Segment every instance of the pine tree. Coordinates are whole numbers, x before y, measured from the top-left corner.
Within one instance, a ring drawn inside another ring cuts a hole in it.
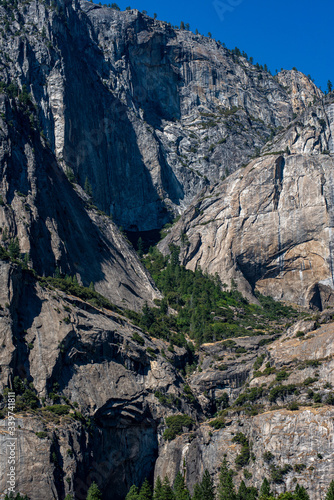
[[[156,481],[154,491],[153,500],[163,500],[162,493],[162,484],[159,475]]]
[[[153,323],[155,319],[154,314],[150,307],[148,305],[146,301],[145,303],[142,310],[142,317],[140,323],[140,327],[146,330],[148,330]]]
[[[259,494],[259,498],[262,500],[264,500],[269,497],[271,496],[270,485],[266,477],[264,479],[261,486]]]
[[[170,485],[170,483],[168,477],[166,476],[163,481],[162,486],[162,493],[161,500],[176,500],[174,493]]]
[[[141,500],[139,494],[139,490],[137,486],[133,485],[132,485],[125,499],[126,500]]]
[[[223,463],[221,467],[219,483],[219,500],[236,500],[236,495],[233,482],[232,474],[227,465],[226,459],[225,457]]]
[[[152,490],[150,485],[147,479],[146,478],[140,490],[139,496],[139,500],[152,500]]]
[[[202,494],[202,490],[200,484],[196,483],[194,489],[194,493],[192,499],[193,500],[202,500],[203,498]]]
[[[248,500],[248,490],[243,480],[242,480],[239,487],[238,491],[238,495],[237,496],[238,500]]]
[[[333,88],[333,85],[331,81],[329,80],[328,79],[327,85],[328,93],[331,93]]]
[[[90,183],[89,182],[88,178],[86,177],[84,186],[84,190],[89,197],[92,198],[93,194],[92,188]]]
[[[65,174],[70,183],[72,183],[72,184],[76,182],[76,178],[72,170],[73,169],[67,168],[67,171],[66,169]]]
[[[86,500],[101,500],[102,496],[101,497],[101,493],[96,483],[94,482],[93,482],[90,487],[87,495]]]
[[[19,258],[20,254],[20,248],[18,238],[16,237],[15,239],[11,239],[11,240],[8,247],[8,251],[10,255],[11,258],[15,259]]]
[[[28,268],[29,260],[29,253],[25,253],[24,256],[23,261],[24,267]]]
[[[297,483],[294,494],[295,498],[295,500],[309,500],[309,496],[306,490],[303,486],[299,486],[299,484]]]
[[[180,29],[183,30],[185,29],[185,25],[183,21],[181,21],[180,25]]]
[[[254,487],[246,487],[244,481],[241,481],[238,492],[237,497],[238,500],[256,500],[258,496],[258,490]]]
[[[204,473],[200,487],[202,496],[202,500],[214,500],[215,496],[215,489],[213,481],[207,469],[206,469]]]
[[[329,488],[326,495],[325,500],[334,500],[334,480],[332,480],[329,486]]]
[[[142,258],[144,253],[144,245],[143,241],[141,237],[139,237],[137,241],[137,252],[140,258]]]
[[[180,472],[178,472],[174,484],[174,492],[177,500],[190,500],[190,495],[188,490],[185,484],[184,478]]]

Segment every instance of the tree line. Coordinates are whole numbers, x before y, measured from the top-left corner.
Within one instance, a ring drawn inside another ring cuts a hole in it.
[[[193,495],[191,495],[185,483],[185,479],[179,471],[172,486],[166,475],[162,482],[159,476],[157,479],[153,490],[146,478],[140,489],[135,485],[131,486],[125,500],[309,500],[309,495],[305,488],[297,483],[293,491],[287,491],[278,495],[273,491],[267,478],[264,479],[259,490],[253,486],[247,487],[243,479],[237,489],[234,483],[234,471],[228,467],[225,457],[220,470],[219,483],[217,489],[209,472],[205,470],[201,481],[195,485]],[[324,500],[334,500],[334,481],[331,481]]]

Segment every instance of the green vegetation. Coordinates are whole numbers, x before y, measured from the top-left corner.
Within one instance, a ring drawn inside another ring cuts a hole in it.
[[[288,379],[288,378],[290,374],[284,370],[281,371],[276,374],[276,381],[280,381]]]
[[[27,495],[23,495],[19,493],[18,492],[15,496],[13,493],[8,494],[5,495],[4,500],[29,500],[28,496]]]
[[[331,482],[325,498],[325,500],[334,500],[334,480],[331,481]]]
[[[282,467],[278,467],[274,465],[271,466],[271,479],[273,482],[278,484],[283,483],[284,477],[287,474],[292,471],[292,467],[288,464],[286,464]]]
[[[218,276],[213,277],[198,270],[194,272],[186,269],[179,262],[179,248],[172,245],[170,249],[172,255],[165,257],[155,248],[151,248],[143,261],[149,271],[152,275],[158,287],[164,294],[164,299],[157,302],[158,307],[152,308],[145,306],[142,315],[129,312],[129,317],[152,336],[163,338],[176,345],[183,346],[187,345],[185,337],[186,333],[199,345],[205,342],[212,342],[238,336],[261,335],[264,329],[275,335],[278,327],[286,322],[288,318],[297,317],[297,312],[290,307],[285,306],[268,297],[257,295],[261,306],[250,304],[237,290],[233,283],[230,291],[226,291],[226,285],[222,284]],[[176,311],[176,315],[169,312],[170,307]],[[240,353],[246,351],[239,347]]]
[[[74,174],[72,169],[68,168],[67,169],[65,172],[65,174],[70,183],[72,183],[72,184],[76,182],[76,178]]]
[[[89,197],[91,198],[93,197],[93,193],[91,185],[87,177],[86,177],[84,186],[84,190]]]
[[[235,463],[236,465],[239,469],[248,465],[249,464],[250,456],[250,445],[248,440],[244,434],[240,432],[233,437],[232,442],[235,442],[242,445],[241,451],[239,455],[236,456]]]
[[[86,500],[101,500],[102,496],[100,491],[96,483],[94,482],[93,482],[90,487],[87,494]]]
[[[136,332],[134,332],[132,336],[132,340],[133,340],[137,343],[143,346],[145,344],[145,340]]]
[[[306,469],[306,465],[304,464],[295,464],[293,468],[295,472],[301,472]]]
[[[295,479],[296,485],[294,491],[287,491],[278,495],[271,491],[270,482],[265,477],[259,491],[254,487],[247,487],[242,480],[237,491],[234,482],[235,471],[229,468],[225,457],[220,470],[219,482],[217,492],[209,472],[205,470],[201,481],[195,484],[192,498],[191,496],[182,473],[179,471],[172,486],[166,475],[162,482],[159,476],[156,481],[153,493],[148,481],[145,479],[140,490],[136,485],[132,485],[125,500],[255,500],[258,498],[261,500],[273,500],[277,498],[279,500],[309,500],[309,496],[304,487],[299,486]],[[280,468],[273,466],[271,468],[271,481],[277,484],[282,483],[285,475],[292,471],[291,465],[285,465]],[[332,481],[327,492],[325,500],[334,500],[334,481]],[[244,470],[245,479],[250,479],[251,475],[248,470]],[[303,463],[297,468],[296,473],[303,469]]]
[[[215,489],[213,481],[208,470],[205,470],[203,477],[201,482],[196,484],[195,486],[193,500],[214,500],[215,496]]]
[[[237,500],[237,498],[233,481],[233,473],[228,467],[227,462],[225,457],[223,463],[221,467],[219,481],[219,489],[218,500]]]
[[[253,366],[253,367],[255,371],[259,370],[259,369],[262,365],[266,355],[265,354],[261,354],[263,355],[258,356]]]
[[[16,397],[15,407],[16,411],[21,411],[31,409],[33,410],[39,407],[39,400],[36,391],[32,382],[29,383],[27,379],[22,380],[19,376],[14,376],[13,386],[14,390],[17,396]]]
[[[20,103],[24,104],[26,105],[31,103],[31,98],[32,100],[31,94],[28,93],[26,85],[22,85],[22,91],[15,82],[12,82],[8,84],[2,81],[0,81],[0,92],[2,93],[6,93],[11,99],[19,98]]]
[[[48,406],[45,407],[41,410],[45,411],[49,411],[59,416],[68,415],[71,407],[69,405],[55,404],[56,405]]]
[[[299,410],[299,406],[297,402],[294,401],[290,403],[287,408],[291,411],[295,411]]]
[[[330,393],[327,397],[326,402],[326,404],[333,405],[334,405],[334,393]]]
[[[41,439],[45,439],[47,436],[47,432],[43,431],[38,431],[40,432],[36,432],[36,436]]]
[[[179,398],[178,398],[172,394],[168,394],[166,395],[159,391],[155,391],[154,395],[159,401],[162,404],[169,407],[174,407],[178,408],[181,406],[181,402]]]
[[[193,419],[187,415],[179,415],[171,416],[166,418],[165,420],[167,427],[163,435],[164,439],[170,441],[174,439],[178,435],[182,434],[184,428],[192,429],[195,423]]]
[[[274,456],[270,451],[265,451],[267,452],[264,452],[263,456],[263,460],[268,463],[272,461],[275,457]]]
[[[308,386],[311,385],[317,381],[319,380],[316,378],[311,377],[307,377],[304,381],[303,384],[304,386]]]
[[[90,287],[80,286],[75,276],[73,277],[67,275],[63,277],[58,275],[58,277],[40,277],[39,282],[41,285],[52,289],[53,288],[58,289],[66,293],[77,297],[90,303],[94,306],[108,309],[114,311],[118,309],[107,300],[107,299],[97,292],[93,290],[91,286]]]
[[[294,384],[283,385],[279,385],[272,388],[269,394],[269,401],[271,402],[275,402],[278,398],[282,398],[282,399],[288,395],[294,393],[296,389],[296,385]]]
[[[159,476],[155,484],[154,493],[146,478],[140,489],[136,485],[132,485],[125,499],[126,500],[192,500],[215,500],[215,489],[213,481],[208,471],[206,469],[201,481],[195,485],[194,491],[194,495],[191,497],[183,476],[179,471],[172,486],[169,480],[166,476],[162,482]]]
[[[262,387],[255,387],[251,388],[247,388],[245,392],[239,395],[234,404],[236,406],[241,406],[249,402],[254,402],[262,396],[264,391]]]
[[[225,427],[225,420],[223,416],[221,416],[216,419],[210,422],[209,425],[215,429],[216,430],[220,429]]]

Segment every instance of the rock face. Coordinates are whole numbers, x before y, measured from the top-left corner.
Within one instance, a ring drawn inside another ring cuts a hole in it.
[[[70,168],[83,188],[86,177],[91,184],[95,200],[100,209],[113,216],[118,224],[129,230],[146,230],[158,228],[171,216],[186,207],[199,190],[210,182],[215,182],[249,160],[279,128],[288,125],[295,112],[299,112],[323,94],[303,75],[295,71],[284,72],[276,78],[252,65],[243,57],[237,57],[215,41],[187,31],[174,30],[166,23],[151,19],[136,10],[122,12],[83,1],[44,3],[36,1],[13,8],[13,20],[7,25],[8,12],[2,6],[0,14],[6,27],[0,38],[0,48],[11,60],[1,71],[1,78],[7,83],[16,81],[21,89],[24,84],[38,106],[38,119],[53,152],[64,169]]]
[[[119,500],[124,498],[131,484],[141,482],[152,473],[158,449],[157,428],[161,418],[171,410],[162,407],[154,394],[156,390],[182,398],[183,379],[169,361],[161,356],[160,351],[167,346],[161,341],[152,342],[123,317],[115,313],[100,310],[83,301],[56,291],[42,288],[31,275],[9,264],[1,264],[0,291],[1,314],[0,331],[2,342],[0,350],[1,387],[11,387],[15,376],[34,384],[38,398],[51,404],[50,395],[56,381],[64,402],[75,403],[70,414],[60,418],[55,414],[40,410],[36,412],[18,412],[17,429],[17,491],[24,491],[32,500],[60,499],[70,492],[75,493],[77,499],[86,498],[87,489],[93,480],[97,481],[104,492],[104,498]],[[6,445],[8,441],[8,419],[0,420],[1,470],[6,468]],[[185,350],[176,348],[175,356],[185,365],[187,358]],[[196,414],[183,397],[178,410]],[[6,487],[6,475],[1,473],[0,486],[3,492]],[[134,333],[142,339],[141,343],[133,339]],[[75,407],[83,414],[75,418]],[[94,417],[94,425],[89,424],[90,417]]]
[[[212,274],[217,273],[223,281],[236,280],[244,291],[250,294],[256,289],[277,299],[323,308],[333,302],[333,238],[332,234],[333,218],[333,159],[331,155],[318,153],[329,151],[331,135],[329,114],[332,104],[308,109],[285,131],[279,134],[274,144],[267,145],[261,157],[249,163],[247,167],[236,172],[222,183],[203,192],[161,243],[159,248],[166,253],[171,242],[181,246],[181,260],[188,268],[194,269],[198,266]],[[282,152],[283,145],[289,147],[289,154]]]
[[[259,347],[258,338],[254,337],[236,339],[235,349],[242,346],[248,351],[238,360],[227,356],[222,343],[202,346],[204,354],[202,361],[203,372],[196,372],[191,378],[191,385],[195,394],[198,389],[209,399],[217,403],[223,392],[229,394],[231,401],[247,393],[247,380],[251,388],[261,391],[256,402],[260,405],[274,399],[269,395],[278,374],[284,371],[285,377],[281,384],[294,387],[294,391],[275,400],[275,404],[299,402],[293,412],[285,408],[268,409],[252,417],[246,415],[248,409],[242,405],[233,417],[225,410],[222,429],[216,430],[207,422],[200,425],[195,432],[185,434],[168,443],[162,442],[155,468],[155,477],[167,475],[172,480],[180,470],[183,474],[191,491],[207,468],[217,485],[220,465],[226,455],[229,466],[236,471],[236,486],[244,479],[248,486],[260,487],[264,477],[273,479],[273,470],[289,465],[289,470],[282,481],[272,482],[272,489],[277,493],[295,489],[295,479],[306,488],[312,499],[322,499],[328,487],[328,474],[333,474],[332,452],[334,407],[320,405],[310,406],[310,390],[321,393],[324,400],[334,382],[333,375],[333,322],[314,329],[315,322],[307,319],[296,323],[279,339],[263,347]],[[241,450],[241,445],[232,440],[240,432],[247,438],[252,453],[251,458],[242,466],[252,475],[247,475],[235,461]],[[253,371],[254,355],[261,356],[262,364],[257,374]],[[217,371],[217,359],[222,361],[225,355],[226,371]],[[317,320],[326,321],[326,313]],[[269,364],[274,373],[265,371]],[[296,331],[303,332],[302,336],[296,336]],[[235,371],[239,371],[239,377],[235,377]]]
[[[277,467],[305,465],[300,473],[290,472],[285,478],[284,484],[274,485],[273,489],[277,494],[287,490],[294,490],[295,484],[292,478],[297,478],[299,484],[305,486],[311,498],[322,499],[328,487],[328,474],[333,475],[332,448],[334,410],[328,408],[302,408],[298,411],[293,412],[286,410],[269,411],[252,418],[239,417],[238,424],[236,421],[228,422],[225,429],[214,431],[207,425],[201,426],[195,436],[185,435],[170,443],[165,445],[160,451],[155,470],[157,476],[174,478],[179,471],[184,471],[190,491],[207,468],[217,481],[218,477],[218,469],[217,464],[221,464],[227,454],[229,464],[233,467],[235,459],[240,452],[241,446],[232,441],[233,437],[240,432],[246,435],[252,443],[252,451],[254,458],[247,469],[253,477],[245,483],[260,488],[264,477],[270,477],[270,466],[263,457],[265,452],[270,452],[273,456],[272,461]],[[237,477],[237,484],[246,479],[240,471]],[[317,457],[320,449],[322,458]]]
[[[132,484],[140,485],[146,477],[168,476],[172,482],[185,463],[186,481],[191,490],[206,467],[216,480],[224,453],[232,466],[241,449],[232,437],[241,431],[252,446],[252,461],[247,461],[248,485],[259,486],[264,476],[270,476],[277,492],[291,487],[294,475],[309,491],[311,500],[319,500],[330,482],[334,462],[331,454],[333,435],[333,279],[334,107],[332,95],[325,98],[309,79],[297,71],[283,71],[274,77],[212,40],[178,29],[133,10],[122,12],[83,1],[31,1],[0,4],[0,226],[0,333],[0,492],[5,491],[10,423],[6,409],[8,389],[16,392],[16,489],[34,500],[62,500],[69,494],[84,500],[91,481],[97,481],[105,500],[123,500]],[[189,269],[201,268],[229,283],[233,279],[253,301],[255,289],[273,297],[326,310],[284,329],[282,324],[274,321],[276,330],[256,331],[257,335],[204,345],[197,349],[173,347],[164,341],[148,337],[130,321],[147,301],[150,306],[162,295],[115,223],[132,232],[159,229],[172,215],[186,211],[159,247],[166,254],[171,243],[181,246],[181,260]],[[59,290],[56,281],[44,277],[66,275],[76,283],[94,289],[115,304],[108,309]],[[175,440],[167,442],[163,436],[168,423],[164,418],[182,413],[193,418],[192,433],[186,426]],[[273,472],[284,465],[291,465],[282,482],[276,481]],[[264,451],[272,453],[272,465],[265,462]],[[209,424],[218,411],[218,429]],[[237,483],[242,479],[237,465]]]
[[[106,216],[93,207],[87,195],[80,187],[69,182],[43,138],[31,126],[27,113],[29,110],[2,96],[0,107],[3,118],[1,120],[0,175],[1,191],[0,224],[3,244],[8,245],[11,240],[18,238],[21,253],[27,254],[30,264],[39,275],[51,276],[58,270],[63,274],[75,275],[80,283],[88,287],[92,281],[97,290],[119,306],[140,310],[145,301],[151,302],[160,296],[147,272],[140,263],[135,252],[124,239],[115,224]],[[31,110],[32,121],[36,118]]]
[[[41,403],[36,410],[16,411],[16,438],[17,489],[35,500],[61,500],[69,493],[79,500],[85,498],[92,480],[98,483],[105,500],[123,500],[132,483],[140,484],[147,477],[168,476],[172,482],[178,471],[185,468],[187,483],[191,490],[207,467],[217,482],[219,468],[225,452],[232,467],[241,447],[232,441],[234,435],[241,431],[251,443],[255,459],[246,465],[249,474],[248,484],[259,486],[264,476],[272,476],[272,465],[278,468],[287,464],[296,469],[285,475],[283,483],[272,483],[278,493],[293,486],[294,477],[309,490],[311,500],[319,500],[328,486],[332,470],[333,406],[311,405],[310,386],[325,404],[333,386],[333,308],[313,318],[305,318],[289,328],[284,335],[276,340],[270,335],[237,338],[226,346],[224,342],[203,345],[198,353],[200,363],[186,380],[181,371],[189,360],[185,349],[174,347],[174,354],[169,351],[165,342],[149,338],[120,314],[96,307],[80,299],[40,284],[33,275],[14,264],[2,262],[0,277],[0,333],[2,341],[0,349],[0,382],[4,396],[1,403],[3,417],[0,421],[0,463],[2,472],[7,468],[8,420],[5,409],[6,399],[4,388],[13,388],[17,377],[32,384]],[[255,417],[247,416],[247,407],[233,408],[223,418],[224,428],[216,431],[210,425],[210,419],[220,408],[226,392],[231,406],[254,389],[255,393]],[[183,428],[183,435],[170,442],[164,441],[165,417],[182,413],[192,416],[196,428],[190,433]],[[284,374],[282,385],[295,390],[272,397],[275,379],[283,370]],[[54,402],[68,405],[64,415],[57,415],[57,405],[49,407]],[[297,401],[300,407],[298,411],[289,411],[285,405]],[[272,463],[268,464],[263,457],[264,450],[273,454]],[[0,480],[2,492],[6,487],[6,476],[2,474]],[[242,481],[241,471],[237,469],[236,483]],[[254,361],[259,372],[254,372]],[[54,391],[59,399],[54,401]]]

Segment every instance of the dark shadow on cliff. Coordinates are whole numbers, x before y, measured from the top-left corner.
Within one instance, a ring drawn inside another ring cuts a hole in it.
[[[42,309],[42,301],[36,292],[35,279],[29,273],[18,268],[12,269],[12,277],[13,297],[10,310],[12,321],[12,337],[15,348],[10,364],[13,371],[13,376],[19,376],[21,380],[26,379],[31,383],[33,380],[30,374],[30,366],[29,355],[30,349],[25,338],[28,330],[33,324],[36,317],[38,317]]]
[[[132,225],[146,224],[156,228],[161,227],[169,218],[168,210],[152,181],[149,169],[144,162],[142,152],[138,146],[138,137],[131,113],[131,107],[112,92],[102,83],[115,70],[106,59],[96,32],[96,27],[88,17],[83,22],[75,11],[69,9],[70,22],[72,27],[71,32],[57,33],[57,45],[61,51],[64,62],[64,79],[66,83],[63,98],[65,107],[64,122],[65,135],[64,144],[64,159],[73,169],[80,185],[83,186],[87,177],[92,187],[94,200],[98,207],[108,214],[112,213],[116,222],[123,227],[128,228]],[[163,182],[169,197],[176,202],[183,197],[183,191],[174,175],[172,181],[167,177],[165,161],[160,157]],[[129,45],[115,50],[120,50],[119,56],[131,57]],[[149,99],[153,102],[157,102],[155,93],[147,88]],[[113,18],[112,9],[103,9],[103,16]],[[157,90],[160,85],[157,80],[154,85]],[[173,95],[177,95],[176,89],[171,89]],[[144,28],[143,20],[138,19],[137,23],[142,23]],[[134,81],[134,93],[136,93],[136,85]],[[179,103],[175,103],[176,108],[179,109]],[[85,53],[85,59],[80,55]]]

